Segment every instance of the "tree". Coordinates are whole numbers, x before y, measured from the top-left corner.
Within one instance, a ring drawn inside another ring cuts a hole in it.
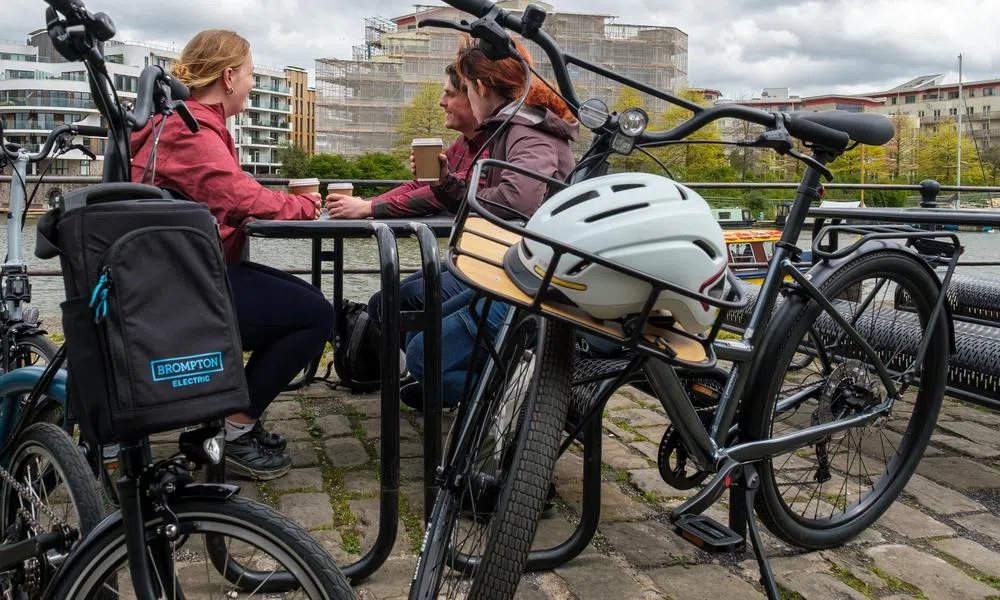
[[[372,180],[385,179],[411,179],[413,176],[408,167],[397,157],[383,153],[367,153],[356,158],[353,165],[356,178]],[[378,193],[378,188],[366,186],[355,190],[355,195],[368,196]]]
[[[304,150],[295,144],[278,148],[278,160],[282,165],[279,170],[279,174],[284,177],[291,178],[301,178],[307,176],[309,165],[309,158]]]
[[[445,127],[445,112],[439,107],[440,87],[437,83],[428,82],[422,85],[418,93],[402,110],[399,123],[394,131],[397,137],[393,153],[400,158],[409,156],[411,141],[415,138],[429,137],[442,139],[447,144],[454,140],[457,133]]]
[[[921,135],[917,152],[917,173],[919,179],[932,178],[943,184],[955,184],[957,173],[957,128],[953,122],[947,121],[937,124],[934,129]],[[976,145],[970,135],[963,135],[962,150],[962,164],[963,184],[970,185],[983,182],[982,171],[980,167]]]
[[[918,143],[919,121],[905,115],[897,114],[891,117],[895,131],[894,137],[883,146],[885,153],[883,158],[884,164],[883,168],[892,180],[902,180],[912,183],[917,164],[916,155]]]
[[[685,181],[726,180],[735,180],[736,174],[726,157],[720,144],[682,144],[668,146],[657,152],[657,156],[671,169],[676,177]],[[689,110],[675,106],[662,114],[657,125],[663,129],[669,129],[690,118],[691,114]],[[690,135],[687,139],[699,141],[721,141],[721,133],[717,121]],[[679,93],[680,97],[703,106],[707,105],[702,94],[689,90],[684,90]]]
[[[317,154],[310,158],[307,170],[307,175],[323,179],[352,179],[356,177],[356,173],[354,165],[347,159],[339,155],[323,154]]]

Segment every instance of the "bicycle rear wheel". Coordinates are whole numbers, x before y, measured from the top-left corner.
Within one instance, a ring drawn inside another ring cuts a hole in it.
[[[330,556],[309,534],[283,516],[262,504],[239,497],[232,497],[226,500],[189,499],[176,501],[170,508],[176,514],[180,535],[173,541],[164,539],[159,529],[164,523],[158,516],[145,523],[148,548],[163,544],[170,550],[169,563],[173,565],[172,574],[155,567],[151,570],[155,589],[165,590],[167,598],[226,600],[230,598],[265,598],[279,592],[288,598],[307,598],[311,600],[347,600],[355,597],[350,586]],[[79,600],[102,598],[102,592],[131,589],[124,523],[120,521],[81,547],[66,573],[61,573],[52,597]],[[293,578],[291,586],[284,581],[280,591],[268,586],[268,579],[249,581],[230,581],[227,574],[216,569],[207,546],[211,538],[225,538],[225,550],[241,565],[253,565],[256,571]]]
[[[538,523],[545,506],[570,399],[573,334],[570,327],[528,315],[515,320],[481,396],[484,411],[473,411],[466,401],[452,431],[450,443],[457,443],[456,432],[465,426],[472,442],[467,456],[461,458],[460,472],[441,488],[436,499],[409,598],[422,600],[466,598],[480,600],[500,600],[514,598]]]
[[[761,484],[757,504],[758,514],[770,531],[785,541],[809,549],[829,548],[846,542],[874,523],[897,497],[918,464],[931,435],[944,394],[948,359],[948,331],[944,315],[929,329],[930,343],[922,365],[914,365],[916,350],[926,330],[939,289],[936,278],[916,259],[897,252],[875,252],[859,257],[836,272],[819,287],[824,295],[876,352],[892,374],[895,387],[903,392],[888,416],[864,426],[836,433],[813,445],[776,456],[760,465]],[[771,375],[759,377],[749,396],[746,431],[750,440],[767,439],[822,423],[829,423],[865,412],[885,401],[888,394],[867,353],[814,301],[795,296],[788,299],[769,326],[773,332],[759,352],[773,360],[767,367]]]
[[[79,541],[104,518],[105,512],[96,483],[82,451],[64,431],[50,423],[36,423],[25,429],[15,445],[8,467],[12,481],[4,480],[0,494],[4,543],[15,543],[55,530],[62,522],[77,533]],[[24,565],[22,570],[7,572],[5,576],[26,578],[18,587],[26,592],[28,598],[38,597],[56,570],[66,558],[66,554],[53,550]],[[13,481],[22,489],[15,489]]]

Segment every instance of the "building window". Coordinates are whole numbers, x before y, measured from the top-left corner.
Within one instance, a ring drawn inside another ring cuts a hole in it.
[[[90,167],[91,169],[91,164],[89,160],[80,160],[80,176],[88,176],[91,174]]]
[[[948,92],[948,99],[955,99],[959,98],[959,96],[958,91],[950,91],[952,92]]]
[[[952,116],[957,116],[957,108],[950,108],[949,111],[949,115]]]
[[[50,168],[49,173],[56,176],[64,176],[68,174],[68,164],[66,160],[58,159],[54,159]]]
[[[971,88],[968,91],[968,97],[971,98],[975,97],[975,89]]]
[[[905,103],[908,104],[912,104],[916,102],[916,96],[914,95],[909,95],[905,96]]]
[[[939,118],[941,115],[941,111],[940,109],[936,109],[933,111],[933,115],[935,118]]]
[[[967,114],[969,115],[973,115],[974,113],[974,107],[970,107],[967,107]]]
[[[987,114],[990,113],[990,105],[984,105],[982,108],[982,112]]]
[[[113,55],[106,55],[105,58],[106,62],[109,62],[115,64],[124,64],[124,54],[115,54]]]
[[[986,121],[982,123],[982,130],[989,130],[989,123],[990,122]]]
[[[890,100],[891,105],[896,105],[897,103],[897,99],[896,97],[892,97]]]
[[[918,117],[922,117],[921,118],[925,116],[925,111],[921,110],[919,111],[918,112]]]
[[[994,96],[995,94],[995,88],[989,87],[991,88],[984,88],[983,93],[984,96]]]

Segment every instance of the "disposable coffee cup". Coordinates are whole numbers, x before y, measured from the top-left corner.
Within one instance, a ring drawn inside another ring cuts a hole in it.
[[[444,147],[443,140],[439,138],[417,138],[412,141],[411,146],[414,158],[416,180],[422,182],[433,182],[439,180],[441,170],[439,156],[442,152]]]
[[[335,182],[327,184],[327,194],[336,194],[349,196],[353,196],[353,184],[349,182]]]
[[[289,181],[289,190],[291,194],[296,194],[319,193],[320,183],[317,178],[307,178],[305,179],[293,179]]]

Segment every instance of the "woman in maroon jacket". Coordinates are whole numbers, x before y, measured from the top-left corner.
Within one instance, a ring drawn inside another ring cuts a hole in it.
[[[332,306],[318,290],[292,275],[241,259],[246,240],[242,225],[249,219],[276,219],[305,220],[317,218],[321,206],[319,194],[292,195],[266,189],[242,171],[232,137],[226,127],[226,119],[243,111],[254,82],[249,42],[231,31],[209,30],[197,34],[186,46],[172,71],[193,93],[187,104],[201,128],[192,134],[175,114],[167,118],[165,123],[158,119],[132,136],[133,180],[168,188],[207,205],[218,221],[243,348],[253,353],[245,368],[251,403],[248,413],[233,415],[226,419],[226,461],[232,471],[264,480],[284,475],[292,465],[285,451],[286,439],[262,429],[258,419],[281,390],[324,346],[330,334],[334,318]],[[156,164],[147,168],[147,163],[154,146],[152,133],[163,126],[156,149]]]

